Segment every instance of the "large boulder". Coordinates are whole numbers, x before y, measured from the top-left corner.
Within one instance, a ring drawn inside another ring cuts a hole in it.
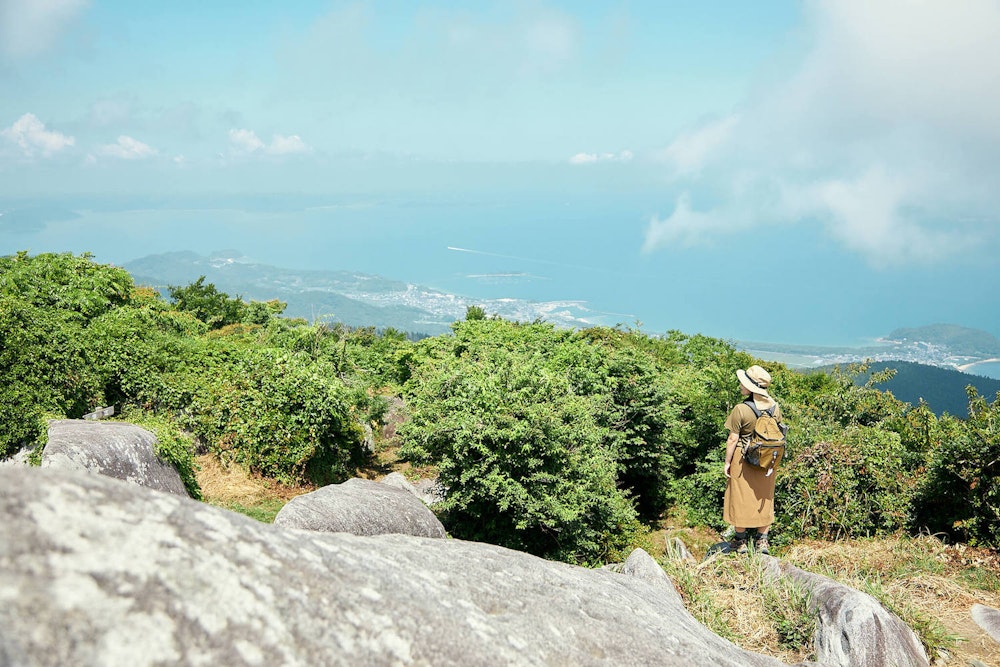
[[[4,459],[0,459],[0,467],[12,467],[19,468],[31,465],[30,459],[29,458],[32,450],[29,448],[24,448],[19,450],[9,457]]]
[[[427,505],[432,505],[444,500],[444,490],[440,484],[435,479],[420,479],[415,483],[411,483],[401,472],[392,472],[380,480],[381,483],[392,487],[401,489],[410,493],[418,498]]]
[[[329,485],[312,492],[294,498],[281,509],[274,519],[274,524],[289,528],[331,532],[345,532],[363,536],[396,533],[425,537],[446,538],[446,532],[440,521],[416,496],[401,489],[370,480],[355,478],[338,485]]]
[[[980,604],[974,604],[970,611],[972,617],[976,624],[981,628],[996,642],[1000,642],[1000,610]]]
[[[0,469],[0,664],[32,666],[61,665],[463,665],[660,665],[777,666],[781,662],[742,650],[698,624],[657,575],[648,580],[649,561],[637,555],[633,576],[555,563],[492,545],[398,535],[364,537],[283,529],[178,496],[156,492],[100,476],[45,469]]]
[[[49,423],[48,441],[42,453],[41,466],[60,469],[85,471],[110,477],[153,489],[184,496],[188,495],[180,475],[171,464],[158,458],[155,452],[156,436],[147,430],[125,422],[102,422],[86,420],[55,420]]]
[[[829,667],[928,667],[929,660],[917,635],[899,618],[887,610],[871,596],[821,575],[804,571],[770,556],[761,556],[769,572],[774,576],[787,578],[811,592],[813,606],[819,614],[819,622],[815,638],[816,662]]]

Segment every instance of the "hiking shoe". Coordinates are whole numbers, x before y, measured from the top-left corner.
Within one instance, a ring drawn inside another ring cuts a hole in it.
[[[769,546],[768,539],[766,535],[762,535],[757,538],[755,543],[755,547],[757,552],[763,554],[769,554]]]
[[[746,532],[734,534],[729,543],[729,553],[745,554],[748,550],[747,541],[747,536]]]

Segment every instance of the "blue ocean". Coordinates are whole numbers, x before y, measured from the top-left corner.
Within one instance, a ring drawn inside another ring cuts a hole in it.
[[[974,375],[978,375],[1000,380],[1000,361],[990,361],[977,364],[967,369],[966,372]]]
[[[899,327],[949,322],[996,332],[1000,301],[996,295],[966,289],[967,285],[995,283],[993,263],[887,270],[871,265],[830,240],[822,228],[799,226],[726,234],[696,242],[675,242],[645,253],[643,247],[650,220],[670,217],[674,201],[662,191],[648,190],[628,193],[467,194],[452,196],[407,195],[207,197],[173,201],[116,198],[0,203],[0,255],[20,250],[90,252],[101,262],[119,263],[168,251],[191,250],[202,254],[233,249],[257,262],[284,267],[357,271],[422,285],[468,297],[583,302],[598,324],[637,326],[652,334],[674,329],[735,340],[834,346],[862,345]]]

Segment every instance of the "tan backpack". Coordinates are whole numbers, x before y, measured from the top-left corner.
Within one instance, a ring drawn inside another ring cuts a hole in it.
[[[751,465],[768,470],[768,475],[779,464],[784,454],[787,426],[778,422],[774,415],[777,408],[776,404],[764,411],[758,410],[751,398],[744,402],[753,412],[756,418],[753,431],[747,436],[741,437],[741,445],[743,456],[743,460]]]

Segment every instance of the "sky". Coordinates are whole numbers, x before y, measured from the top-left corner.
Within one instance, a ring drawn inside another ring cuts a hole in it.
[[[654,1],[296,1],[135,2],[92,0],[0,0],[0,251],[84,250],[96,233],[117,240],[97,245],[97,258],[120,261],[171,249],[247,248],[261,261],[374,271],[397,279],[447,282],[447,270],[469,276],[502,272],[547,278],[529,293],[536,298],[579,298],[660,326],[744,339],[825,344],[878,336],[893,328],[946,321],[1000,333],[1000,265],[1000,4],[994,0],[787,0],[690,3]],[[476,250],[496,265],[474,267],[448,247]],[[353,227],[303,213],[339,208]],[[381,257],[366,254],[388,235],[399,238]],[[788,315],[755,314],[772,303]]]

